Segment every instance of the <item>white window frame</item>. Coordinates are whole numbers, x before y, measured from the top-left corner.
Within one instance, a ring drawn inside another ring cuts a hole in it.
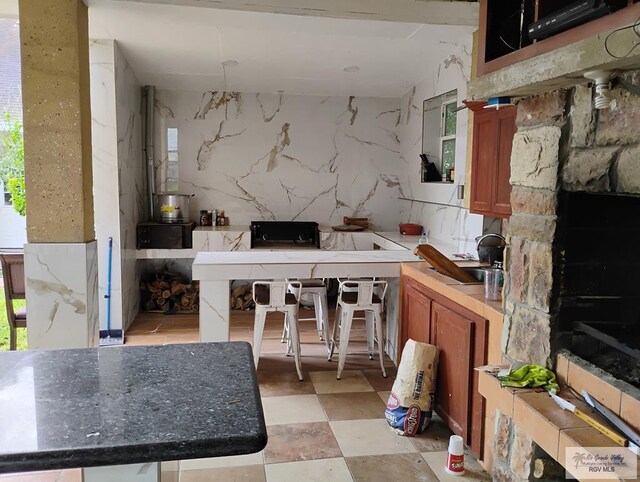
[[[179,190],[179,171],[180,149],[180,130],[178,127],[176,122],[172,120],[162,119],[161,123],[161,145],[163,161],[164,166],[160,170],[161,177],[160,182],[162,192],[169,193],[177,193]],[[175,151],[177,155],[177,161],[173,161],[169,161],[169,148],[168,135],[169,129],[177,129],[177,150]],[[169,163],[172,162],[178,170],[178,178],[169,177]],[[169,189],[169,183],[174,180],[178,180],[178,186],[174,189]]]
[[[440,141],[440,148],[441,172],[445,173],[444,172],[445,167],[444,152],[444,147],[445,141],[453,140],[455,143],[457,132],[457,125],[453,135],[445,135],[446,114],[446,110],[447,106],[452,104],[457,105],[457,101],[456,97],[451,99],[446,101],[441,104],[441,118]],[[457,112],[456,114],[456,124],[457,122]],[[454,168],[455,166],[455,157],[454,159]]]

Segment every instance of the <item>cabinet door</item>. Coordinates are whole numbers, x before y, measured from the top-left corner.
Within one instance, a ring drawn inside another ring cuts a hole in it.
[[[430,337],[430,324],[431,306],[432,300],[419,291],[410,278],[402,277],[402,305],[400,345],[398,353],[401,353],[408,339],[412,339],[424,343],[429,343]]]
[[[497,136],[495,111],[481,110],[474,113],[473,140],[471,197],[470,207],[472,212],[480,214],[491,213],[493,190],[494,192],[494,175],[497,146]]]
[[[473,336],[473,323],[461,315],[452,311],[433,301],[431,320],[431,343],[439,347],[440,351],[436,394],[435,401],[437,411],[453,432],[463,437],[465,443],[470,444],[470,402],[472,386]]]
[[[512,106],[499,109],[478,110],[474,112],[472,168],[472,187],[470,209],[472,213],[502,217],[507,217],[511,215],[510,197],[511,189],[510,182],[510,162],[512,143],[516,128],[515,123],[516,109]]]
[[[494,193],[492,197],[492,206],[491,210],[494,214],[507,216],[511,216],[510,193],[511,195],[510,174],[510,162],[513,140],[516,130],[515,120],[516,116],[516,107],[507,107],[496,112],[497,142],[498,149],[496,159]]]

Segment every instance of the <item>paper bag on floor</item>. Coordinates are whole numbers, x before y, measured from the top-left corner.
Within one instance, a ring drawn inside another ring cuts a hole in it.
[[[413,436],[424,431],[432,415],[433,398],[435,391],[439,350],[436,346],[414,341],[409,338],[403,350],[397,374],[386,407],[385,416],[389,424],[397,433],[408,436]]]

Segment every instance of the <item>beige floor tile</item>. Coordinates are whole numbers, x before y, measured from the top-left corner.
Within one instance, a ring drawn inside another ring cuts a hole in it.
[[[342,452],[345,457],[351,457],[369,455],[376,455],[418,452],[408,438],[395,434],[384,419],[378,419],[372,420],[339,421],[329,422],[338,443]]]
[[[275,397],[267,397],[262,399],[264,415],[267,426],[274,425],[327,421],[327,417],[319,400],[317,395],[313,394],[308,395],[294,395]]]
[[[316,482],[353,482],[348,466],[343,458],[331,458],[329,459],[313,460],[266,465],[265,468],[267,482],[291,482],[295,481]]]
[[[385,408],[388,401],[389,395],[392,392],[388,391],[378,391],[378,396],[381,398],[385,405]]]
[[[268,437],[268,442],[264,452],[266,464],[317,459],[333,458],[343,456],[328,422],[317,422],[315,423],[303,423],[287,425],[276,425],[267,427]]]
[[[303,373],[304,381],[299,381],[296,371],[280,372],[268,372],[258,371],[257,374],[261,397],[312,394],[316,393],[308,373]]]
[[[343,370],[341,381],[336,379],[336,372],[328,371],[310,372],[310,376],[317,394],[326,393],[364,392],[370,391],[374,391],[374,389],[360,370]]]
[[[187,470],[180,471],[180,482],[265,482],[265,474],[263,465],[252,465],[254,466],[217,468],[209,469]]]
[[[409,438],[419,452],[445,451],[448,449],[449,437],[454,434],[450,429],[438,415],[433,412],[433,416],[424,432],[420,434]]]
[[[459,482],[490,481],[491,477],[484,471],[473,455],[467,450],[465,450],[465,474],[461,476],[448,475],[445,470],[447,451],[435,452],[426,452],[421,454],[425,460],[441,482]]]
[[[0,480],[3,482],[81,482],[82,478],[82,474],[81,469],[69,469],[65,470],[45,471],[18,473],[0,474]]]
[[[175,460],[173,461],[167,461],[161,462],[161,482],[179,482],[180,468],[180,460]]]
[[[174,461],[165,461],[161,462],[161,470],[162,472],[169,471],[179,471],[180,469],[181,461],[177,460],[172,460]]]
[[[253,454],[221,457],[184,460],[180,461],[180,470],[191,470],[217,468],[246,466],[263,464],[264,460],[263,451]]]
[[[317,395],[329,420],[347,420],[384,418],[385,405],[376,392],[362,392],[358,393],[335,393],[323,394]]]
[[[346,462],[353,476],[354,482],[386,482],[391,481],[414,482],[438,482],[438,479],[429,466],[419,454],[400,454],[354,457],[346,458]]]
[[[379,391],[391,390],[396,376],[396,371],[395,367],[386,367],[387,378],[383,377],[381,369],[366,369],[362,370],[363,374],[374,388],[374,390]]]

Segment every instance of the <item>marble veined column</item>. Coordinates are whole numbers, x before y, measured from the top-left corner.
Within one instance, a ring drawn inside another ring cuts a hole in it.
[[[98,339],[97,327],[98,313],[97,263],[94,231],[89,66],[88,16],[86,5],[80,0],[19,0],[21,49],[28,243],[25,247],[25,260],[28,344],[30,349],[96,346]]]

